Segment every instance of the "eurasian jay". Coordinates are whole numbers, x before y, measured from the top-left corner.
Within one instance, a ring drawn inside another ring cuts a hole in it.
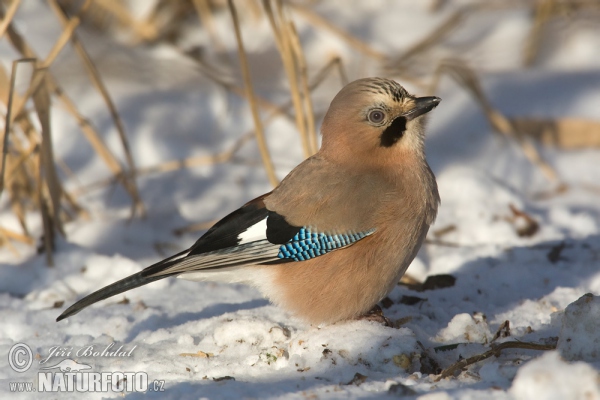
[[[334,98],[322,124],[322,145],[319,151],[292,170],[275,189],[247,203],[215,224],[190,248],[97,291],[78,301],[60,315],[56,321],[72,316],[93,303],[163,278],[174,277],[197,281],[217,281],[252,285],[273,302],[311,323],[329,323],[364,316],[393,289],[416,255],[437,213],[439,197],[435,178],[425,158],[423,116],[437,106],[441,100],[437,97],[414,97],[395,81],[379,78],[366,78],[349,83]]]

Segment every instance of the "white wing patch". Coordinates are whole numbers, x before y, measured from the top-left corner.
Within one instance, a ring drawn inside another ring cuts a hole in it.
[[[163,270],[152,275],[152,276],[180,274],[213,268],[231,267],[243,264],[251,265],[260,262],[272,260],[277,260],[277,255],[279,246],[271,244],[266,240],[256,241],[243,245],[239,245],[233,248],[228,248],[186,257],[182,258],[179,262]]]
[[[238,237],[240,240],[239,245],[243,244],[266,239],[267,223],[266,222],[267,218],[263,218],[265,219],[261,220],[248,228],[248,229],[241,233],[240,233]]]

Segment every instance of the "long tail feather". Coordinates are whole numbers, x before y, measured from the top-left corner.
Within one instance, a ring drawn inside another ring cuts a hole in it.
[[[152,265],[137,273],[125,278],[94,292],[75,303],[63,312],[56,320],[57,322],[76,314],[85,308],[97,302],[127,291],[176,274],[150,275],[156,271],[161,271],[170,267],[180,262],[179,256],[187,252],[185,251],[160,262]]]

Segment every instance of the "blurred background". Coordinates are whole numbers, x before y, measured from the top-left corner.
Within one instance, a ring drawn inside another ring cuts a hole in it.
[[[416,95],[436,94],[444,100],[431,116],[427,143],[428,159],[441,182],[444,207],[436,230],[451,242],[481,240],[481,231],[459,227],[453,220],[476,214],[465,209],[494,201],[479,180],[499,182],[503,189],[523,199],[521,205],[502,200],[485,210],[491,220],[500,220],[521,237],[534,236],[539,226],[523,208],[547,213],[527,201],[567,201],[597,214],[598,193],[600,126],[597,116],[600,103],[600,2],[589,0],[470,1],[460,0],[346,2],[342,1],[108,0],[15,0],[2,2],[0,87],[4,121],[0,207],[0,258],[10,264],[39,252],[52,265],[55,246],[65,240],[107,254],[121,253],[142,260],[167,255],[188,245],[215,220],[246,201],[269,190],[296,165],[319,149],[318,127],[331,99],[348,81],[367,76],[383,76],[397,80]],[[470,192],[460,167],[479,175]],[[153,243],[154,253],[149,253],[147,243]]]

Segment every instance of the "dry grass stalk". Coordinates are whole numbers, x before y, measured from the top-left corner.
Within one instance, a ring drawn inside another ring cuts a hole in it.
[[[0,181],[0,196],[4,190],[5,184],[6,162],[9,151],[9,134],[10,134],[13,117],[13,102],[15,91],[15,86],[18,63],[27,62],[35,62],[35,59],[23,59],[21,60],[17,60],[12,63],[11,77],[10,80],[9,92],[7,95],[7,112],[5,120],[5,128],[3,141],[1,166]],[[2,73],[2,78],[6,79],[6,75]]]
[[[294,25],[290,23],[290,35],[293,53],[297,62],[299,73],[301,91],[304,102],[304,112],[306,123],[308,140],[310,147],[311,155],[316,153],[318,150],[318,138],[315,125],[315,119],[314,115],[310,89],[308,81],[308,70],[305,58],[297,32]]]
[[[100,75],[91,58],[76,34],[73,32],[70,36],[73,45],[89,75],[92,82],[101,95],[107,106],[120,138],[124,151],[129,170],[129,181],[134,188],[136,179],[135,173],[136,169],[128,139],[127,138],[122,120],[107,89],[102,80]],[[79,25],[79,17],[75,17],[69,20],[63,8],[54,0],[48,0],[51,7],[56,14],[63,25],[66,31],[75,20]],[[135,216],[135,212],[139,210],[143,216],[146,212],[142,201],[138,194],[135,196],[131,217]],[[87,0],[82,7],[79,13],[80,15],[89,5],[92,0]]]
[[[43,233],[45,251],[47,264],[53,266],[53,257],[55,230],[64,235],[64,231],[61,220],[60,213],[61,209],[60,204],[63,190],[55,170],[54,159],[51,136],[50,111],[51,106],[50,101],[50,96],[46,79],[46,69],[37,69],[32,77],[32,81],[37,73],[43,76],[42,83],[33,95],[33,100],[38,117],[40,122],[42,138],[39,161],[38,198],[42,217],[44,234]]]
[[[523,60],[525,66],[530,66],[534,64],[538,54],[540,45],[543,35],[543,31],[545,26],[555,13],[556,5],[555,0],[536,0],[534,7],[534,19],[528,36],[523,49]]]
[[[137,41],[154,42],[159,35],[159,33],[155,26],[144,21],[139,21],[135,19],[125,5],[121,1],[107,0],[94,0],[94,4],[101,7],[115,17],[120,24],[129,27],[137,37]]]
[[[432,88],[436,86],[439,79],[442,73],[447,73],[457,82],[471,93],[483,110],[490,124],[494,130],[510,138],[515,139],[520,146],[524,154],[532,164],[536,165],[549,180],[553,182],[558,182],[558,175],[552,167],[541,158],[541,156],[533,144],[522,135],[519,135],[516,131],[510,120],[493,107],[487,98],[474,71],[463,62],[457,59],[443,61],[436,72],[436,77],[434,78]]]
[[[211,165],[230,161],[243,145],[256,135],[254,130],[250,130],[239,138],[230,149],[210,156],[196,156],[183,159],[164,162],[157,165],[137,169],[136,174],[138,176],[155,173],[165,173],[185,168],[190,168],[207,165]],[[347,82],[341,59],[338,57],[334,57],[324,66],[318,71],[309,86],[311,92],[319,86],[329,75],[336,66],[340,76],[343,87]],[[73,192],[73,196],[79,196],[91,190],[109,185],[115,183],[115,177],[111,177],[87,185]],[[281,106],[276,106],[264,120],[263,125],[266,125],[278,116],[286,115],[286,111],[293,106],[291,100]]]
[[[289,5],[294,11],[314,26],[323,28],[341,38],[357,50],[379,61],[385,61],[387,56],[384,53],[374,49],[364,42],[333,24],[329,21],[312,10],[302,5],[290,2]]]
[[[518,134],[532,138],[543,145],[557,147],[563,149],[579,149],[596,147],[600,147],[600,122],[596,121],[574,118],[546,119],[526,117],[512,118],[511,122]]]
[[[261,156],[267,175],[272,186],[277,186],[279,182],[276,176],[275,172],[267,146],[261,121],[258,110],[258,106],[255,100],[254,92],[249,69],[242,38],[236,9],[233,0],[228,0],[228,5],[234,26],[236,38],[238,45],[238,53],[245,85],[246,94],[251,110],[255,126],[255,133]]]
[[[127,174],[124,173],[120,164],[101,139],[100,136],[86,119],[81,115],[73,102],[60,88],[58,84],[48,71],[45,78],[46,82],[65,108],[78,122],[83,133],[96,151],[106,163],[109,168],[117,177],[133,200],[132,211],[133,216],[135,207],[142,203],[135,182],[127,178]],[[25,57],[30,58],[36,58],[35,52],[27,42],[16,30],[12,24],[9,24],[7,31],[7,36],[13,47]],[[12,119],[20,115],[29,96],[36,91],[41,83],[40,75],[35,75],[34,79],[26,93],[15,107]]]
[[[20,5],[21,1],[22,0],[13,0],[10,5],[6,11],[4,16],[2,22],[0,22],[0,38],[4,36],[5,32],[15,15]]]
[[[202,222],[195,223],[179,228],[173,230],[173,234],[177,236],[182,236],[180,235],[196,232],[210,229],[214,224],[218,222],[218,219]]]
[[[191,0],[195,8],[199,18],[203,26],[207,31],[212,43],[214,44],[217,49],[218,53],[225,54],[226,50],[225,46],[219,36],[215,24],[212,12],[210,6],[210,0]]]
[[[6,245],[10,252],[17,258],[20,254],[14,246],[9,240],[9,238],[4,232],[0,231],[0,247]]]
[[[138,171],[139,174],[147,174],[161,172],[161,173],[168,172],[184,168],[191,168],[206,165],[211,165],[230,161],[231,159],[238,150],[255,135],[254,131],[250,131],[238,139],[234,145],[229,149],[223,152],[208,156],[192,157],[181,160],[168,161],[155,166],[140,168]]]
[[[292,45],[293,40],[290,26],[291,22],[284,17],[280,1],[275,0],[276,11],[272,11],[271,0],[264,0],[263,3],[268,19],[273,31],[276,45],[280,54],[290,87],[291,96],[294,106],[296,124],[300,135],[305,158],[310,156],[315,153],[312,150],[307,127],[303,102],[303,94],[300,90],[298,81],[299,69]]]
[[[70,19],[65,17],[61,19],[63,26],[63,30],[60,36],[55,43],[53,47],[44,61],[40,66],[40,68],[48,68],[54,61],[60,52],[68,42],[73,38],[75,29],[81,24],[81,15],[88,9],[92,2],[92,0],[86,0],[77,14],[77,15]],[[51,7],[55,12],[60,9],[55,0],[48,0]]]
[[[240,87],[232,83],[220,76],[216,69],[207,64],[203,59],[186,54],[186,56],[196,62],[198,66],[198,70],[202,73],[209,79],[224,89],[248,101],[248,97],[245,88]],[[266,111],[273,112],[293,120],[294,118],[291,114],[284,111],[277,105],[266,99],[254,93],[254,100],[257,104],[260,107]]]
[[[448,37],[451,31],[457,27],[463,21],[467,13],[472,10],[468,7],[464,7],[450,15],[444,22],[423,39],[415,43],[399,56],[387,62],[384,70],[388,73],[394,73],[399,75],[413,83],[423,87],[423,84],[415,79],[412,73],[408,71],[409,64],[418,56],[423,54]]]
[[[13,231],[2,227],[0,227],[0,232],[4,237],[12,240],[21,242],[25,244],[32,245],[36,242],[30,237]]]
[[[328,76],[332,68],[337,68],[338,73],[340,78],[341,87],[345,86],[350,82],[344,69],[343,63],[341,58],[336,56],[331,58],[327,64],[319,71],[315,75],[309,89],[312,92],[316,87],[320,85],[323,80]]]
[[[16,60],[13,64],[12,73],[10,79],[4,68],[0,66],[0,98],[7,106],[8,113],[5,119],[5,126],[6,130],[4,138],[3,164],[1,176],[3,180],[1,186],[7,188],[11,207],[21,226],[24,233],[29,235],[25,219],[25,211],[27,207],[35,206],[35,189],[38,172],[35,161],[37,157],[35,156],[39,151],[39,136],[30,120],[28,114],[24,114],[12,124],[13,115],[12,104],[18,102],[19,96],[14,88],[14,84],[18,65],[24,62],[36,62],[31,60]]]
[[[60,213],[60,205],[63,189],[55,169],[54,153],[52,143],[50,116],[51,105],[48,85],[44,82],[33,95],[33,100],[37,115],[40,121],[42,138],[40,152],[41,169],[39,173],[43,176],[41,182],[46,186],[49,196],[49,209],[57,230],[64,235],[64,230],[61,222]],[[46,75],[46,69],[37,69],[34,74],[39,74]]]
[[[155,166],[142,168],[137,171],[139,175],[161,172],[167,172],[183,168],[188,168],[205,165],[210,165],[230,161],[240,148],[255,135],[254,130],[247,132],[238,139],[231,148],[223,152],[210,156],[191,157],[181,160],[168,161]],[[342,86],[346,84],[344,80],[345,76],[343,72],[342,63],[340,57],[335,57],[330,60],[315,76],[308,89],[311,91],[317,88],[331,72],[333,68],[337,66],[341,76],[342,82]],[[271,112],[265,119],[263,125],[267,125],[276,117],[293,105],[291,100],[281,106],[277,106],[277,110]]]

